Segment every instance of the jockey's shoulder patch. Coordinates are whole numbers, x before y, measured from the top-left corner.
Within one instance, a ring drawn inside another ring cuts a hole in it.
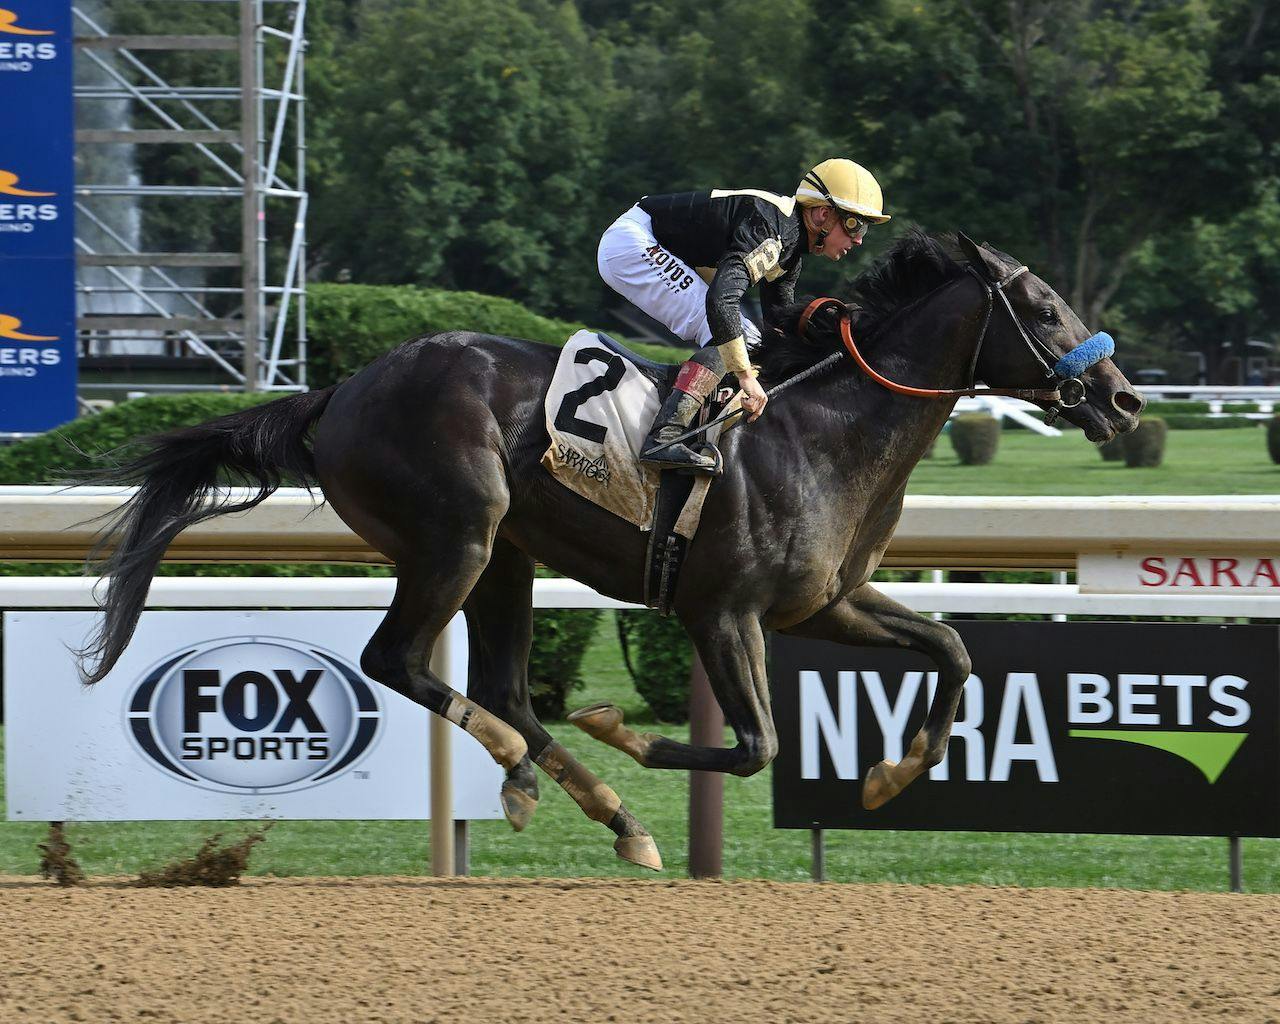
[[[782,253],[782,244],[779,238],[768,238],[743,258],[752,284],[758,284],[762,279],[772,281],[783,274],[779,263]]]

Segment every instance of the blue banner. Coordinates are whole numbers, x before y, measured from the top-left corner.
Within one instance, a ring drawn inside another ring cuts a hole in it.
[[[73,60],[71,0],[0,0],[0,193],[0,432],[41,432],[74,418],[76,411],[76,298],[75,293]]]

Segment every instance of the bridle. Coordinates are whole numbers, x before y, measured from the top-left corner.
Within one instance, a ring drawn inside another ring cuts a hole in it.
[[[896,393],[919,398],[938,399],[991,396],[1015,398],[1031,402],[1052,405],[1045,419],[1050,424],[1063,410],[1079,405],[1085,397],[1085,386],[1079,375],[1091,366],[1114,352],[1114,343],[1108,334],[1099,332],[1060,357],[1030,333],[1014,309],[1004,289],[1029,269],[1022,264],[998,281],[992,282],[970,264],[966,268],[983,287],[987,300],[981,332],[969,368],[970,387],[955,389],[934,389],[913,387],[897,383],[879,373],[866,362],[853,339],[850,309],[841,301],[830,297],[816,298],[806,308],[799,318],[798,333],[804,336],[810,320],[821,309],[834,306],[840,318],[840,332],[845,349],[864,373],[882,386]],[[1027,348],[1043,370],[1047,380],[1055,382],[1055,386],[1041,389],[976,387],[977,364],[990,327],[997,295]],[[949,285],[963,278],[955,278]]]

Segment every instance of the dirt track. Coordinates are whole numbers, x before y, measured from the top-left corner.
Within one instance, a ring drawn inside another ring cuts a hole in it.
[[[678,1021],[939,1021],[1280,1021],[1280,897],[1047,890],[694,882],[375,879],[250,880],[237,890],[137,890],[102,881],[70,892],[27,878],[0,878],[0,1022],[118,1021],[325,1024],[329,1022]]]

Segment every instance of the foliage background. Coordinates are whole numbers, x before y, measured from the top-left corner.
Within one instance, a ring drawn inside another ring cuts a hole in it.
[[[1093,325],[1117,332],[1127,370],[1158,361],[1178,370],[1177,351],[1200,352],[1211,373],[1253,339],[1275,342],[1280,301],[1280,0],[604,0],[311,0],[308,16],[308,136],[312,270],[318,280],[468,290],[515,299],[540,315],[599,324],[602,307],[617,301],[597,279],[594,250],[602,229],[642,194],[702,187],[761,187],[788,194],[808,165],[832,155],[848,155],[876,171],[895,220],[871,234],[855,265],[863,265],[911,222],[932,230],[964,229],[1031,264]],[[226,5],[111,0],[115,31],[225,31]],[[187,180],[205,173],[173,147],[145,147],[143,177]],[[146,219],[157,248],[178,229],[217,234],[212,224],[159,210]],[[210,82],[218,55],[158,55],[152,61],[187,61],[164,72]],[[810,262],[804,290],[835,290],[850,268]]]

